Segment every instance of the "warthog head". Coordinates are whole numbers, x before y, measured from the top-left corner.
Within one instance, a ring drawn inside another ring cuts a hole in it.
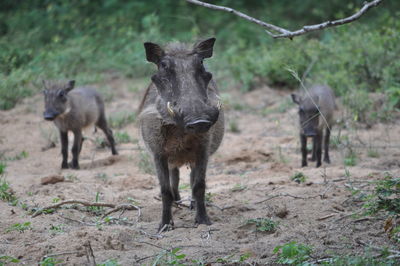
[[[44,90],[43,90],[45,101],[45,110],[43,114],[45,120],[52,121],[61,115],[70,112],[70,107],[68,101],[67,95],[69,91],[71,91],[74,87],[75,81],[73,80],[63,84],[50,84],[44,81],[43,82]]]
[[[172,44],[164,50],[158,44],[147,42],[144,44],[146,51],[147,60],[157,65],[158,71],[152,76],[152,80],[157,88],[159,96],[157,102],[157,109],[164,121],[167,121],[181,128],[187,133],[202,133],[207,132],[214,123],[218,120],[220,105],[219,101],[209,100],[209,84],[212,79],[212,74],[206,70],[203,64],[203,60],[212,57],[215,38],[211,38],[195,44],[192,48],[188,48],[181,44]]]
[[[291,96],[294,103],[296,103],[299,107],[299,115],[301,130],[301,134],[302,134],[308,137],[313,137],[317,135],[319,128],[320,111],[318,106],[319,98],[317,95],[312,98],[305,96],[303,97],[296,94],[292,94]]]

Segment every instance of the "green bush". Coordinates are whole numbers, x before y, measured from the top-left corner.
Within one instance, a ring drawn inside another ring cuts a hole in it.
[[[368,200],[364,206],[367,210],[367,214],[375,214],[381,211],[388,213],[389,215],[393,215],[400,216],[400,177],[395,177],[389,173],[386,173],[384,179],[375,182],[376,186],[373,192],[369,197]]]
[[[143,42],[148,41],[163,43],[174,40],[193,41],[213,34],[218,40],[215,50],[216,59],[206,60],[223,90],[234,87],[247,91],[260,84],[293,89],[299,85],[286,69],[295,70],[301,78],[309,67],[309,71],[305,79],[308,83],[325,83],[330,85],[338,96],[345,96],[354,90],[387,92],[390,104],[394,108],[399,108],[400,62],[397,57],[400,52],[399,37],[400,22],[396,17],[399,3],[395,1],[384,3],[361,20],[348,25],[296,38],[292,41],[285,39],[273,39],[264,33],[263,29],[229,14],[192,5],[183,1],[136,1],[128,2],[117,0],[91,1],[40,1],[28,0],[21,3],[10,0],[4,0],[0,9],[0,109],[10,109],[22,99],[39,92],[41,79],[75,79],[81,84],[105,81],[110,73],[129,78],[147,77],[155,67],[145,61]],[[282,26],[292,28],[329,19],[339,18],[353,13],[354,9],[362,5],[362,0],[343,6],[340,0],[333,0],[325,3],[308,0],[274,0],[266,1],[230,1],[230,6]],[[350,103],[358,118],[362,113],[364,106]],[[287,9],[288,3],[302,8]]]
[[[247,220],[246,224],[255,224],[256,226],[256,227],[255,231],[260,232],[275,232],[278,226],[278,222],[272,220],[268,218],[253,218],[255,219],[251,219]]]
[[[309,246],[303,244],[299,244],[294,241],[291,242],[283,245],[282,245],[275,247],[273,251],[276,254],[278,254],[278,258],[277,263],[283,264],[304,265],[310,265],[312,264],[306,262],[310,257],[311,252],[312,254],[312,248]]]

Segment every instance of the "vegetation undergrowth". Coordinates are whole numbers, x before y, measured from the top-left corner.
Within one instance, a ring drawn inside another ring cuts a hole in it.
[[[171,2],[167,1],[136,2],[128,3],[112,0],[96,2],[84,1],[26,1],[18,4],[14,1],[6,0],[0,10],[0,86],[0,109],[10,109],[22,99],[38,92],[41,79],[76,79],[79,84],[99,83],[111,77],[141,78],[148,77],[154,67],[145,60],[143,41],[150,41],[163,43],[176,40],[192,42],[201,38],[212,35],[217,37],[215,56],[219,59],[206,60],[221,85],[221,91],[232,87],[247,91],[261,84],[267,84],[277,88],[297,88],[297,82],[286,69],[293,69],[301,76],[309,69],[305,83],[325,83],[331,86],[338,96],[343,96],[344,102],[350,109],[350,115],[355,121],[388,120],[400,106],[400,64],[396,57],[400,52],[399,40],[400,21],[395,19],[399,3],[385,3],[357,23],[297,38],[291,41],[287,39],[275,40],[268,37],[260,28],[222,12],[210,17],[210,10],[188,4],[184,1]],[[324,2],[302,1],[302,8],[287,11],[281,1],[271,1],[267,4],[262,1],[235,1],[230,4],[235,8],[287,27],[322,21],[328,18],[338,18],[354,12],[358,5],[354,3],[344,6],[335,0],[329,2],[329,9]],[[385,103],[374,109],[373,99],[369,96],[370,91],[385,95]],[[185,18],[179,14],[191,14]],[[121,121],[115,121],[120,128]],[[307,12],[311,7],[315,12]]]

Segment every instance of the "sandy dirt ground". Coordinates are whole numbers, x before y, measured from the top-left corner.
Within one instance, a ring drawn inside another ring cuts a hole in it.
[[[182,205],[173,208],[175,228],[162,234],[156,234],[161,215],[158,180],[154,174],[145,173],[148,165],[144,151],[140,149],[137,124],[131,123],[113,131],[128,133],[132,139],[131,143],[118,144],[119,155],[113,157],[109,148],[99,148],[94,140],[103,138],[102,132],[93,133],[90,129],[84,134],[89,138],[84,142],[80,160],[81,170],[61,170],[60,143],[50,149],[44,149],[52,138],[59,139],[54,124],[42,120],[43,100],[41,94],[25,100],[12,110],[0,112],[0,153],[8,159],[5,177],[20,202],[16,207],[0,200],[0,253],[20,259],[20,265],[36,265],[47,256],[56,258],[63,265],[91,265],[113,259],[121,265],[150,265],[156,260],[163,261],[172,259],[161,255],[175,248],[180,248],[178,253],[187,255],[181,261],[188,265],[196,264],[193,260],[214,265],[223,258],[231,264],[243,254],[250,255],[244,263],[257,264],[273,264],[277,257],[273,252],[274,247],[294,241],[312,246],[315,261],[338,254],[359,254],[365,251],[364,242],[380,247],[395,245],[383,230],[384,219],[370,217],[354,217],[350,214],[359,212],[361,204],[348,188],[356,189],[367,181],[382,179],[385,171],[400,176],[400,123],[377,124],[369,128],[335,127],[332,136],[347,136],[357,156],[357,164],[346,169],[343,164],[346,148],[342,145],[331,149],[331,164],[316,169],[314,162],[301,169],[296,105],[290,103],[290,92],[262,87],[244,95],[237,92],[223,93],[227,113],[226,132],[223,144],[209,162],[207,181],[208,212],[213,224],[209,226],[193,224],[195,212],[186,207],[190,196],[188,168],[181,168],[180,192],[184,200]],[[112,117],[124,112],[135,113],[145,87],[141,82],[140,90],[134,92],[135,80],[114,79],[107,84],[108,94],[112,99],[106,103],[107,116]],[[50,205],[56,202],[73,199],[94,202],[99,201],[117,205],[133,203],[141,208],[140,213],[136,210],[119,211],[108,215],[106,220],[101,219],[102,215],[111,208],[86,208],[78,204],[65,206],[53,212],[32,217],[30,210]],[[279,225],[273,232],[259,232],[249,219],[269,218]],[[42,177],[63,176],[64,182],[42,185]],[[298,171],[308,177],[304,183],[298,184],[290,179]],[[30,222],[30,228],[22,232],[10,229],[14,224]],[[368,157],[368,149],[373,149],[379,157]],[[12,158],[22,153],[28,154],[24,158]],[[345,112],[339,112],[338,119],[342,118]]]

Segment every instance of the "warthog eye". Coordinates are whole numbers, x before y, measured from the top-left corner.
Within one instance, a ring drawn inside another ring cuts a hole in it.
[[[166,60],[162,60],[159,65],[161,69],[168,69],[170,66],[169,62]]]
[[[60,98],[64,98],[66,95],[67,94],[65,90],[61,90],[58,94],[59,99]]]

